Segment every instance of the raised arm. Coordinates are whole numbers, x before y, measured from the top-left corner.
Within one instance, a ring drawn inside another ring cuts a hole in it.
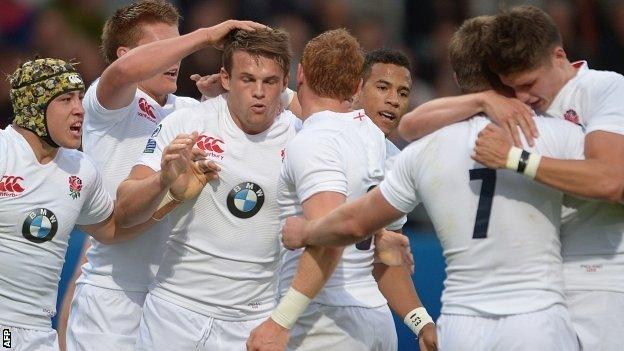
[[[226,35],[233,29],[253,30],[266,27],[263,25],[249,21],[228,20],[212,27],[199,29],[181,36],[157,41],[131,49],[127,48],[121,48],[117,51],[122,55],[109,65],[102,74],[97,90],[97,97],[100,104],[105,108],[111,110],[117,109],[127,106],[134,98],[138,83],[159,74],[163,73],[185,57],[198,50],[211,45],[219,46]]]
[[[409,141],[419,139],[443,127],[469,118],[480,113],[486,114],[492,121],[508,130],[513,136],[516,145],[520,145],[520,139],[517,128],[518,125],[531,144],[533,137],[537,137],[537,130],[532,118],[534,114],[529,107],[517,99],[504,97],[493,90],[486,91],[458,96],[435,99],[424,103],[402,117],[398,129],[400,136]]]

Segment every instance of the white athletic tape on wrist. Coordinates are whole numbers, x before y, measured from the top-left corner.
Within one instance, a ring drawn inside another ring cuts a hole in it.
[[[173,203],[178,204],[184,202],[182,201],[177,199],[172,195],[170,191],[167,191],[166,195],[164,196],[156,210],[152,216],[152,219],[156,221],[161,221],[166,215],[166,214],[160,217],[157,217],[156,214],[162,209],[166,206],[173,202]]]
[[[538,154],[532,152],[529,156],[526,167],[524,171],[524,174],[532,179],[534,179],[536,175],[542,156]]]
[[[414,334],[418,337],[420,332],[424,326],[430,323],[434,323],[433,320],[424,307],[418,307],[408,313],[404,319],[404,323],[412,330]]]
[[[299,317],[305,310],[311,301],[308,297],[291,287],[281,300],[279,304],[271,314],[271,318],[278,324],[287,329],[291,329]]]
[[[288,88],[287,87],[283,93],[282,93],[280,97],[283,107],[287,109],[290,105],[294,97],[295,93],[294,91]]]
[[[521,155],[523,150],[517,147],[513,146],[512,146],[508,153],[506,164],[506,168],[513,171],[517,171],[518,165],[519,164]]]
[[[534,153],[530,153],[522,149],[516,147],[512,147],[509,152],[506,163],[506,168],[516,172],[521,173],[533,179],[535,178],[539,164],[541,161],[541,155]]]

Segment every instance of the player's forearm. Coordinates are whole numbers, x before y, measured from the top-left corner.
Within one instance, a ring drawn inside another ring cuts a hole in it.
[[[117,224],[124,228],[131,227],[148,221],[156,211],[170,187],[163,183],[160,178],[160,171],[142,179],[127,179],[120,184],[117,191],[117,197],[115,211],[115,220]]]
[[[157,74],[162,73],[185,57],[198,50],[208,45],[206,33],[207,28],[203,28],[178,37],[160,40],[133,48],[115,61],[103,72],[101,83],[116,86],[132,85],[148,79]]]
[[[484,103],[481,93],[476,93],[459,96],[439,98],[424,103],[402,117],[398,129],[400,135],[406,140],[411,141],[421,138],[436,131],[437,130],[446,126],[466,119],[484,110]]]
[[[293,279],[292,287],[312,300],[317,295],[332,275],[342,256],[343,248],[332,248],[313,246],[307,246],[300,257],[296,273]]]
[[[602,160],[595,159],[579,160],[562,160],[542,157],[536,175],[536,180],[544,184],[574,195],[590,198],[613,202],[621,202],[624,198],[624,175],[622,171],[622,167],[615,165],[607,164]]]
[[[373,271],[373,275],[378,284],[380,290],[388,302],[391,309],[403,319],[409,312],[418,307],[423,306],[417,294],[410,274],[404,266],[398,266],[390,267],[384,264],[375,264]]]

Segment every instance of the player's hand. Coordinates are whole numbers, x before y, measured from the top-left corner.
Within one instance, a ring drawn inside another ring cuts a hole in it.
[[[218,178],[218,173],[221,169],[215,162],[205,159],[206,153],[199,149],[194,147],[198,137],[198,132],[194,132],[190,135],[183,135],[190,137],[191,143],[186,142],[186,149],[179,153],[183,155],[178,159],[179,163],[185,162],[185,166],[179,165],[179,169],[183,169],[170,187],[170,191],[173,197],[181,201],[185,201],[197,197],[206,184],[210,181]]]
[[[248,31],[254,31],[257,29],[263,29],[268,27],[262,24],[256,22],[250,21],[228,20],[221,23],[211,27],[207,28],[206,34],[207,38],[206,37],[207,42],[213,46],[218,49],[222,49],[224,45],[224,40],[231,31],[234,30],[240,29]]]
[[[513,145],[512,137],[502,128],[490,123],[483,130],[479,132],[472,158],[476,161],[491,169],[505,168],[509,151]]]
[[[187,172],[188,164],[191,155],[189,151],[194,144],[193,136],[188,134],[181,134],[171,141],[171,142],[163,151],[161,162],[161,169],[160,176],[162,184],[169,187],[183,174]]]
[[[220,75],[219,73],[203,76],[196,74],[190,75],[190,79],[194,81],[198,90],[202,95],[202,101],[208,99],[213,98],[225,92],[225,90],[222,85]]]
[[[270,318],[269,318],[252,331],[246,343],[247,351],[282,351],[286,349],[289,336],[289,330],[278,324]]]
[[[437,334],[435,324],[431,323],[428,323],[421,329],[418,337],[419,341],[420,351],[438,351]]]
[[[520,128],[530,146],[534,146],[534,139],[538,137],[538,132],[534,118],[534,111],[527,105],[515,98],[510,98],[503,96],[493,90],[483,91],[484,110],[485,114],[496,124],[507,131],[512,137],[514,145],[521,148],[522,146],[518,126]]]
[[[304,230],[305,226],[308,221],[301,217],[297,216],[293,216],[286,219],[282,228],[282,242],[284,247],[291,250],[299,248],[305,247],[306,245],[304,234]]]
[[[414,262],[413,257],[407,236],[402,234],[386,230],[382,230],[377,234],[375,236],[375,263],[382,263],[388,266],[406,266],[412,274],[414,270]]]

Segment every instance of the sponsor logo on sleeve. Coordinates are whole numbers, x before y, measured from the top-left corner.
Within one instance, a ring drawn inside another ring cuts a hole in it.
[[[151,139],[148,139],[145,149],[144,148],[143,153],[154,153],[155,149],[157,144],[155,139],[149,138]]]

